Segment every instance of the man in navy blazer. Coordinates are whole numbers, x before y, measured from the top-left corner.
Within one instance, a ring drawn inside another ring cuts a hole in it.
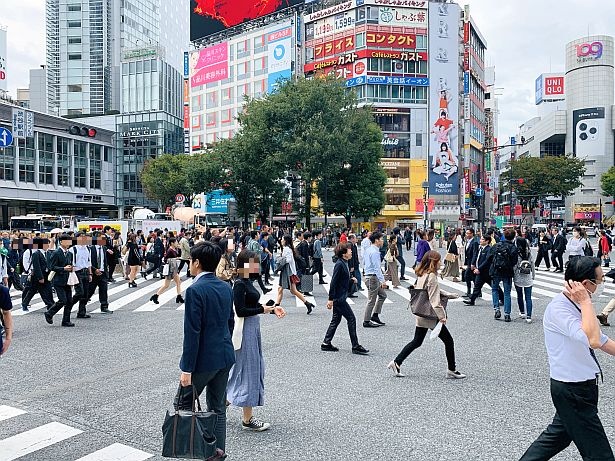
[[[465,260],[466,267],[464,276],[467,288],[467,293],[463,296],[466,298],[470,298],[472,291],[472,283],[474,280],[474,271],[479,249],[479,240],[476,238],[474,229],[470,228],[466,229]]]
[[[219,246],[205,240],[191,248],[190,273],[195,276],[192,284],[186,291],[185,302],[183,350],[180,365],[180,388],[175,399],[176,406],[180,409],[190,409],[192,405],[194,387],[199,396],[205,388],[208,410],[217,414],[217,421],[215,429],[216,447],[225,452],[226,426],[226,394],[229,371],[235,362],[235,354],[232,342],[232,331],[234,323],[233,302],[233,293],[229,284],[215,277],[215,272],[222,255]]]
[[[351,244],[342,243],[337,245],[335,253],[338,258],[334,268],[329,291],[329,296],[327,304],[327,309],[333,309],[333,316],[323,342],[321,345],[321,350],[326,351],[337,352],[339,349],[331,344],[337,328],[341,321],[342,317],[346,318],[348,326],[348,330],[352,345],[352,354],[367,355],[369,351],[359,344],[356,331],[356,319],[352,310],[348,304],[347,299],[351,282],[356,282],[356,278],[351,277],[348,262],[353,256]]]

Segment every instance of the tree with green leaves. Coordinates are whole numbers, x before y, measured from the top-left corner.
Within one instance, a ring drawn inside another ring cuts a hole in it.
[[[530,209],[538,206],[538,201],[549,196],[565,197],[570,195],[573,191],[582,185],[581,180],[585,173],[586,169],[584,161],[571,155],[564,156],[526,157],[511,161],[511,171],[513,181],[513,188],[523,206]],[[506,174],[501,177],[503,190],[508,190],[510,183],[510,175]],[[518,179],[523,179],[522,183],[518,185]]]
[[[609,197],[615,197],[615,167],[611,167],[608,171],[601,176],[601,186],[603,190],[602,195]]]
[[[176,194],[181,193],[189,197],[193,195],[194,191],[189,189],[186,172],[189,164],[189,156],[182,154],[164,154],[155,159],[147,160],[144,165],[140,175],[141,182],[146,195],[152,199],[158,200],[165,205],[173,203]]]

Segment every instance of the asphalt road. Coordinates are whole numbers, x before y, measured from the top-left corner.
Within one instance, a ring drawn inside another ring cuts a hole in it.
[[[240,408],[228,408],[228,459],[247,460],[482,460],[517,460],[550,421],[554,413],[549,394],[549,381],[541,318],[549,299],[561,287],[561,275],[538,271],[532,325],[516,318],[516,303],[513,299],[514,322],[495,321],[487,292],[474,308],[455,301],[449,305],[449,328],[455,340],[458,369],[469,376],[464,380],[447,380],[443,344],[427,340],[402,366],[407,378],[394,378],[386,365],[413,336],[415,322],[407,309],[407,290],[390,290],[381,318],[388,325],[377,329],[358,328],[359,342],[371,351],[367,357],[352,355],[345,323],[341,324],[334,342],[341,350],[337,353],[321,352],[319,347],[332,314],[326,310],[326,286],[314,286],[316,308],[311,316],[286,291],[283,303],[289,314],[281,321],[272,316],[261,316],[263,344],[266,364],[266,406],[254,410],[256,416],[272,424],[271,430],[260,434],[241,431]],[[41,309],[15,317],[16,331],[11,351],[0,360],[0,460],[161,460],[161,427],[166,409],[170,407],[177,386],[182,339],[183,312],[174,302],[174,292],[169,294],[159,308],[146,301],[161,281],[141,282],[137,294],[118,284],[110,300],[114,315],[95,314],[91,320],[76,320],[77,327],[69,329],[45,323]],[[598,353],[606,377],[600,399],[601,417],[609,438],[615,441],[615,377],[614,359]],[[367,298],[361,293],[352,306],[360,322]],[[555,459],[581,459],[574,446]],[[463,293],[464,286],[447,281],[446,289]],[[599,300],[600,309],[615,292],[609,288],[608,296]],[[326,254],[324,267],[331,272],[330,252]]]

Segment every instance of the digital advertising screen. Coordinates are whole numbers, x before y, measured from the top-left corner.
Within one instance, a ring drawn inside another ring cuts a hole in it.
[[[304,3],[304,0],[190,0],[191,12],[191,18],[190,29],[191,41],[197,40],[240,24],[284,9]]]

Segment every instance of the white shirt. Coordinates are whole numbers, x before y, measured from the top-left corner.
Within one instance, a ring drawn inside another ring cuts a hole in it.
[[[364,264],[364,258],[365,252],[369,247],[371,244],[371,240],[370,242],[369,238],[366,237],[362,239],[361,244],[361,263]]]
[[[282,256],[285,258],[289,265],[290,271],[290,275],[297,275],[297,272],[294,257],[293,251],[288,247],[284,246],[282,253]]]
[[[566,250],[570,256],[585,256],[584,250],[588,243],[584,238],[576,239],[578,238],[572,238],[567,244]]]
[[[543,326],[545,338],[545,344],[549,361],[551,378],[558,381],[567,382],[580,382],[595,379],[596,375],[600,370],[590,353],[589,341],[581,326],[581,314],[572,302],[560,293],[553,298],[546,308],[543,320]],[[600,345],[604,345],[608,340],[607,336],[601,333]]]
[[[98,267],[99,265],[98,269],[104,271],[104,267],[106,248],[101,245],[95,245],[95,250],[97,257]]]
[[[73,265],[75,271],[86,269],[91,267],[91,255],[88,246],[82,245],[76,245],[70,250],[73,254],[74,258]]]
[[[32,249],[29,249],[24,251],[22,258],[23,265],[22,269],[24,274],[29,274],[31,269],[32,256],[34,252]],[[39,251],[41,250],[36,250]]]

